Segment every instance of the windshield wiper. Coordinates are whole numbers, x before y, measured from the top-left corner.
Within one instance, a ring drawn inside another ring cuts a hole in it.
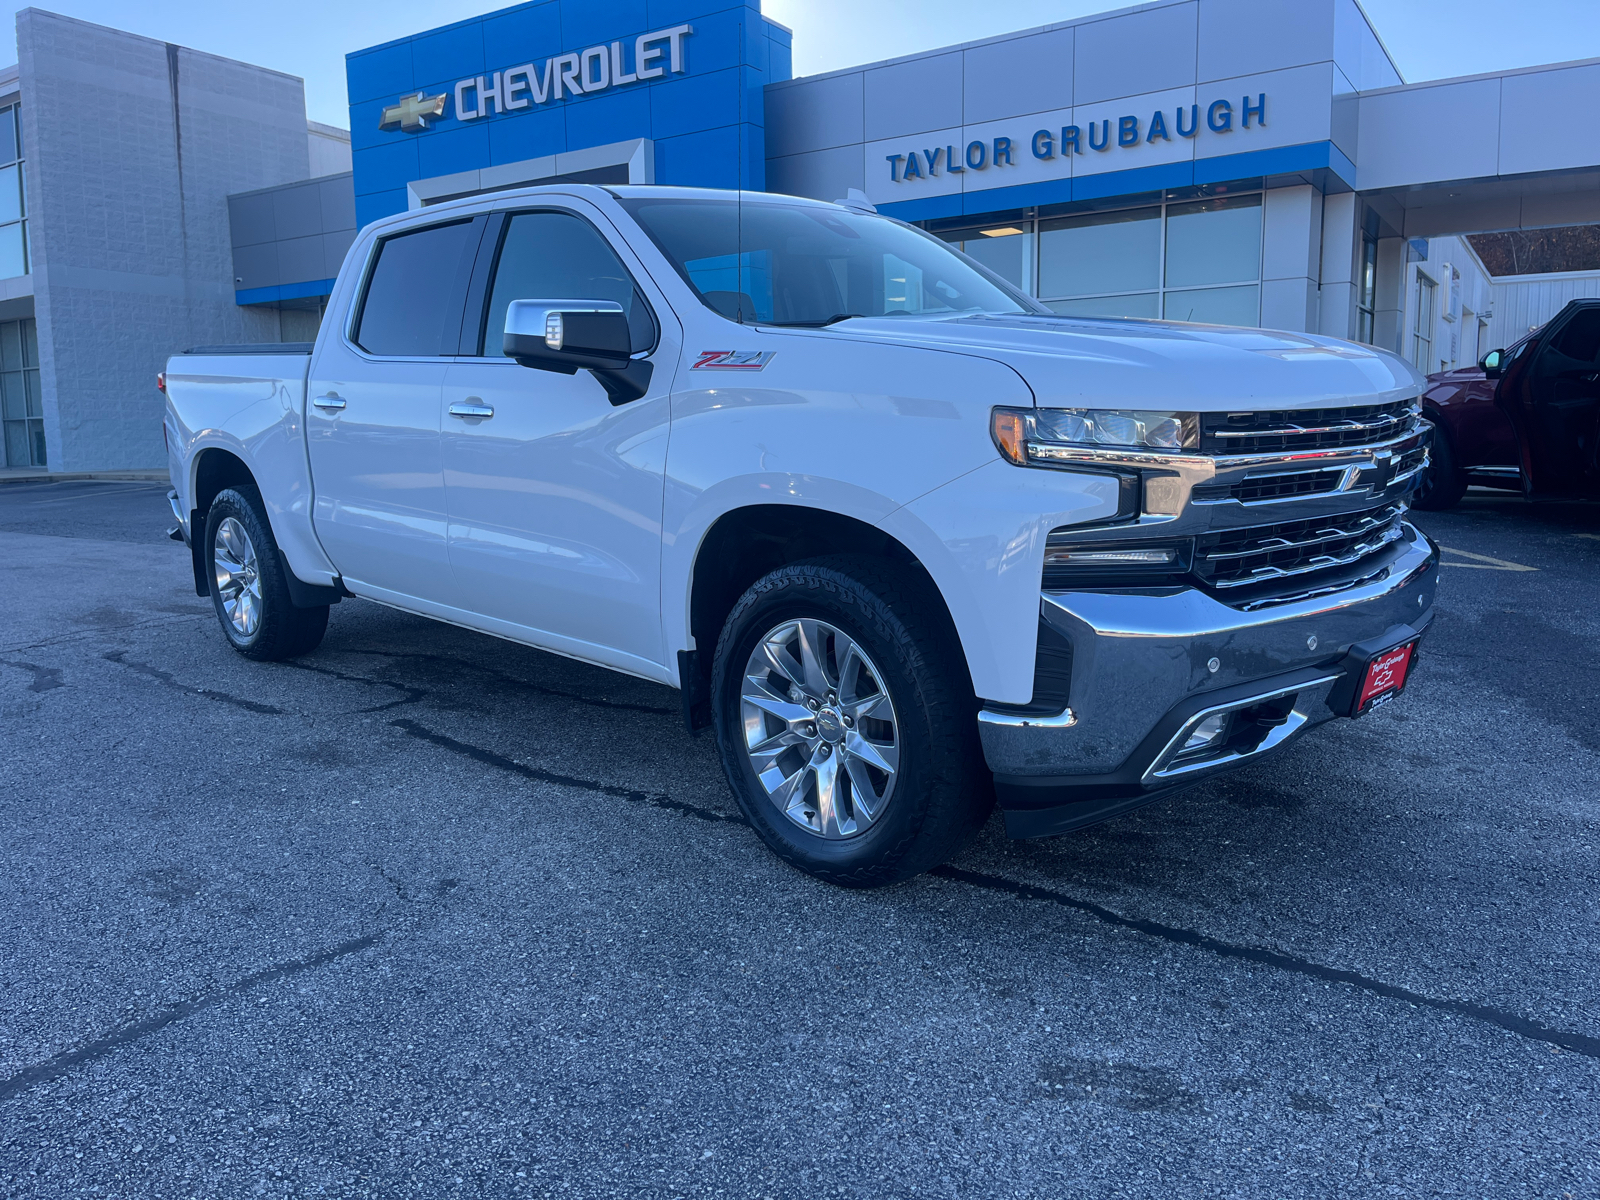
[[[853,313],[840,313],[821,321],[795,321],[783,322],[773,321],[759,322],[770,326],[791,327],[821,328],[850,319],[861,318],[865,314]]]

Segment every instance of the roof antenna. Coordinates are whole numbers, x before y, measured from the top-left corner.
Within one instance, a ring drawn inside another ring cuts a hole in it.
[[[868,213],[876,213],[877,209],[862,190],[852,187],[847,190],[846,197],[835,201],[837,205]]]

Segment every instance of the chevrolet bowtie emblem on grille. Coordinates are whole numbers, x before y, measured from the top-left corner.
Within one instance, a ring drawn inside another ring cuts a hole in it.
[[[397,104],[384,108],[381,113],[380,130],[400,129],[407,131],[423,130],[429,128],[429,118],[439,118],[443,116],[447,94],[429,96],[419,92],[413,95],[402,97]]]

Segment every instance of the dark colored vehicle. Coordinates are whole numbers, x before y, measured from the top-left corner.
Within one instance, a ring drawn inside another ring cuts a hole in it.
[[[1434,427],[1430,467],[1413,503],[1420,509],[1439,510],[1457,504],[1470,483],[1503,488],[1534,496],[1600,497],[1600,299],[1573,300],[1552,320],[1504,350],[1490,351],[1477,366],[1430,375],[1422,400],[1424,416]]]

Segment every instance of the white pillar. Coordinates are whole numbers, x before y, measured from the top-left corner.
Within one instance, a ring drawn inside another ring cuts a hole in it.
[[[1409,358],[1403,351],[1404,316],[1405,240],[1399,237],[1385,237],[1378,240],[1377,277],[1374,344]]]
[[[1321,194],[1308,185],[1268,190],[1264,195],[1263,240],[1262,327],[1299,331],[1318,330],[1317,273],[1321,247]]]
[[[1361,206],[1355,193],[1347,193],[1325,196],[1323,210],[1319,331],[1325,335],[1353,340],[1358,334],[1359,254],[1361,241],[1359,225]]]

